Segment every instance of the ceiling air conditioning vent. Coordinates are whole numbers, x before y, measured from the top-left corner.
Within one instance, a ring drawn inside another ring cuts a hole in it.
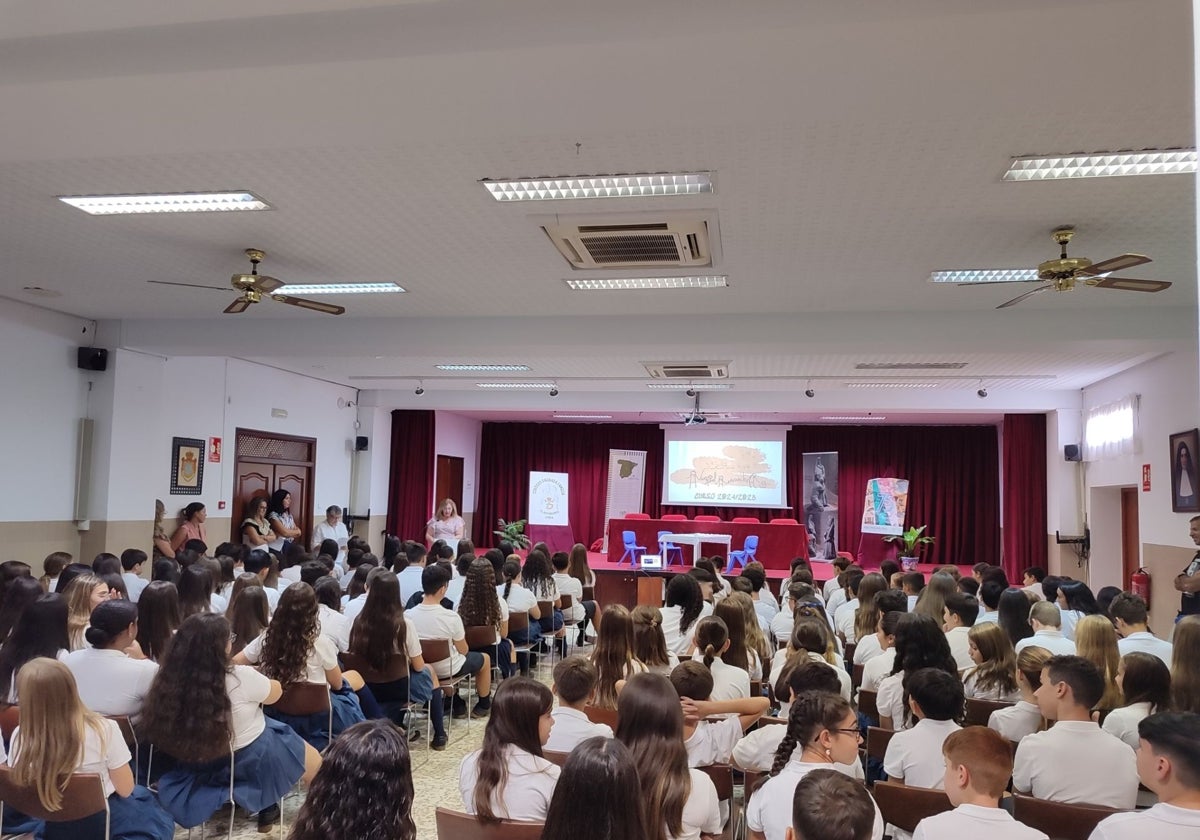
[[[686,213],[657,214],[631,216],[555,218],[543,221],[542,227],[560,252],[575,269],[690,268],[714,265],[712,220],[709,213]]]
[[[682,379],[687,380],[704,380],[725,379],[729,377],[729,362],[671,363],[662,363],[646,362],[642,364],[652,378],[662,380]]]

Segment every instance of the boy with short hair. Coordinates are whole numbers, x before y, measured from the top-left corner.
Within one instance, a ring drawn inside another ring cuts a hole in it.
[[[1019,653],[1026,647],[1034,646],[1043,648],[1056,655],[1074,655],[1076,651],[1075,643],[1064,636],[1061,630],[1061,613],[1057,604],[1049,601],[1038,601],[1030,610],[1029,620],[1034,632],[1033,636],[1019,640],[1015,646],[1015,652]]]
[[[129,548],[122,552],[120,560],[123,571],[122,578],[125,584],[129,600],[133,603],[137,603],[141,593],[149,583],[142,575],[142,566],[148,560],[146,552],[135,548]]]
[[[406,604],[416,594],[423,594],[422,584],[423,574],[427,559],[427,550],[424,545],[417,543],[409,543],[405,550],[407,566],[398,573],[401,603]],[[453,578],[452,571],[448,580]]]
[[[590,722],[584,710],[594,697],[598,676],[595,666],[590,659],[581,655],[572,655],[561,660],[553,669],[553,692],[558,698],[558,706],[550,712],[554,722],[545,749],[557,752],[569,752],[582,741],[592,737],[613,738],[613,731],[608,725]]]
[[[998,622],[998,606],[1001,595],[1008,587],[1007,582],[998,576],[989,573],[985,575],[980,585],[978,596],[978,600],[982,607],[976,619],[975,624],[994,623]]]
[[[974,664],[969,651],[970,646],[968,636],[970,629],[975,623],[980,611],[978,599],[960,592],[954,592],[946,596],[943,614],[943,627],[951,653],[960,671],[969,668]]]
[[[1012,755],[1007,741],[997,733],[985,727],[971,726],[949,735],[943,745],[944,767],[943,785],[948,798],[955,808],[951,811],[924,818],[916,827],[912,840],[959,840],[964,837],[976,840],[1047,840],[1046,834],[1015,821],[1009,812],[999,807],[999,802],[1005,791],[1013,766]]]
[[[1118,643],[1119,652],[1122,656],[1134,652],[1143,652],[1156,656],[1170,668],[1172,663],[1173,647],[1171,643],[1156,637],[1149,631],[1147,605],[1141,597],[1132,592],[1122,592],[1115,597],[1109,606],[1109,614],[1113,621],[1119,638]]]
[[[265,550],[257,549],[250,552],[243,564],[244,572],[257,575],[268,602],[269,610],[273,613],[278,604],[280,593],[278,589],[266,586],[265,582],[272,565],[271,555]]]
[[[964,706],[964,689],[961,680],[941,669],[923,668],[906,675],[905,682],[910,708],[917,722],[912,728],[896,732],[888,744],[884,758],[883,768],[890,779],[912,786],[927,788],[941,788],[945,766],[942,760],[943,745],[948,736],[962,729],[956,719],[961,718]]]
[[[1045,596],[1042,588],[1042,582],[1046,576],[1046,571],[1040,567],[1029,567],[1023,572],[1022,586],[1025,591],[1033,594],[1037,600],[1045,600]]]
[[[1057,722],[1048,730],[1025,736],[1018,744],[1014,765],[1013,788],[1015,792],[1030,793],[1037,798],[1066,803],[1083,803],[1127,810],[1135,807],[1138,787],[1137,765],[1134,751],[1120,739],[1104,731],[1091,719],[1091,711],[1102,698],[1106,679],[1093,662],[1078,656],[1053,656],[1042,670],[1042,683],[1034,695],[1044,718]]]
[[[449,642],[449,658],[430,663],[439,679],[471,675],[475,677],[478,701],[471,711],[474,717],[486,717],[490,709],[490,692],[491,684],[490,657],[486,654],[469,650],[465,638],[465,628],[459,614],[443,607],[442,602],[452,576],[451,571],[441,564],[436,563],[425,567],[422,573],[423,602],[405,613],[405,617],[411,620],[421,640],[445,640]],[[455,691],[453,702],[453,717],[458,718],[467,717],[466,703]],[[420,556],[423,562],[424,552]]]
[[[684,739],[690,768],[729,762],[735,746],[747,728],[759,720],[769,708],[769,700],[762,696],[722,701],[709,700],[714,686],[712,674],[701,662],[691,660],[681,663],[672,670],[670,679],[685,709]],[[718,721],[710,721],[705,719],[717,715],[732,715]]]
[[[792,823],[785,832],[785,840],[869,840],[882,832],[882,823],[875,803],[863,785],[834,770],[812,770],[798,782],[793,796]]]
[[[925,578],[923,573],[914,571],[903,576],[902,581],[902,590],[908,599],[908,611],[912,612],[921,593],[925,586]]]

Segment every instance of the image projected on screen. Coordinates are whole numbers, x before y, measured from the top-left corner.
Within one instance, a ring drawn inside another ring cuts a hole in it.
[[[667,480],[664,484],[664,500],[667,504],[748,507],[785,507],[782,469],[783,445],[774,441],[710,441],[676,440],[668,442]]]

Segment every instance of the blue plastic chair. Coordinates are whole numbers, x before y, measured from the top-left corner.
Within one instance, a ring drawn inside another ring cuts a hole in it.
[[[625,550],[621,558],[617,561],[619,565],[624,562],[626,558],[630,558],[631,566],[635,566],[639,564],[641,555],[647,551],[647,547],[637,545],[635,532],[630,530],[622,530],[623,544]]]
[[[673,532],[670,531],[658,531],[658,544],[666,566],[671,565],[671,561],[672,551],[678,558],[679,565],[684,565],[684,557],[682,548],[678,545],[663,539],[664,536]]]
[[[730,552],[727,566],[725,573],[727,574],[733,571],[735,562],[738,566],[744,567],[747,563],[756,559],[756,552],[758,547],[759,539],[759,535],[750,535],[746,537],[743,549]]]

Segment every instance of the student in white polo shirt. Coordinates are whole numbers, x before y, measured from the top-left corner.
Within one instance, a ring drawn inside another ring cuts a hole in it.
[[[978,600],[972,596],[959,592],[954,592],[946,596],[943,612],[943,628],[953,657],[960,671],[971,668],[974,664],[970,654],[970,646],[968,635],[970,628],[975,625],[980,609]]]
[[[909,613],[901,610],[891,610],[882,614],[879,621],[879,629],[876,635],[880,641],[882,649],[879,654],[871,658],[864,664],[862,679],[858,690],[877,691],[882,680],[891,675],[896,655],[895,644],[895,633],[901,617]]]
[[[907,612],[907,598],[899,589],[887,589],[875,594],[874,599],[874,604],[877,615],[874,633],[858,637],[853,656],[853,665],[863,665],[883,653],[885,648],[884,637],[880,628],[880,621],[887,612]]]
[[[1061,631],[1061,612],[1057,604],[1045,600],[1033,605],[1030,611],[1030,623],[1034,631],[1034,635],[1016,642],[1015,649],[1018,654],[1027,647],[1034,646],[1043,648],[1055,655],[1074,655],[1076,651],[1075,643],[1065,637]]]
[[[735,746],[741,740],[745,730],[758,721],[768,710],[769,700],[764,696],[742,698],[724,701],[710,699],[714,685],[712,675],[700,662],[686,661],[675,667],[670,674],[671,683],[685,707],[684,743],[688,753],[689,768],[729,763]],[[719,715],[730,715],[719,720],[710,720]]]
[[[144,657],[136,641],[138,609],[132,602],[123,600],[104,601],[92,611],[86,637],[90,646],[68,653],[63,660],[75,678],[81,700],[88,709],[99,714],[137,718],[141,712],[143,703],[158,669],[157,665]]]
[[[1113,621],[1119,638],[1118,647],[1122,656],[1134,652],[1148,653],[1156,656],[1170,668],[1172,662],[1173,644],[1158,638],[1149,631],[1147,605],[1141,597],[1131,592],[1123,592],[1114,598],[1109,608],[1109,614]]]
[[[786,840],[871,840],[876,834],[878,814],[874,801],[863,785],[847,778],[836,771],[818,769],[807,773],[797,784],[792,799],[792,820],[785,833]]]
[[[413,596],[422,592],[422,579],[423,571],[427,564],[427,550],[424,545],[415,542],[409,544],[406,550],[407,566],[397,574],[400,587],[401,602],[406,605]]]
[[[1143,718],[1170,707],[1171,675],[1169,668],[1157,657],[1150,653],[1134,652],[1121,657],[1116,678],[1116,682],[1123,699],[1123,706],[1111,710],[1102,723],[1102,729],[1119,738],[1136,750],[1139,744],[1138,725]]]
[[[140,549],[132,548],[122,552],[120,561],[123,571],[122,578],[125,584],[129,600],[136,604],[141,593],[150,581],[142,576],[142,568],[147,559],[147,554]]]
[[[441,564],[425,566],[422,576],[422,588],[424,595],[421,603],[404,614],[414,625],[421,640],[445,640],[449,642],[450,658],[430,663],[439,679],[469,675],[475,676],[479,700],[471,711],[472,716],[481,717],[486,716],[491,705],[491,673],[490,658],[487,654],[469,650],[465,637],[465,628],[458,614],[442,606],[441,602],[451,579],[452,572]],[[466,703],[455,693],[452,715],[459,717],[467,717]]]
[[[1019,743],[1021,739],[1042,729],[1044,722],[1035,694],[1041,683],[1042,670],[1053,654],[1041,647],[1031,646],[1024,649],[1017,655],[1015,676],[1021,698],[1012,706],[996,710],[989,716],[988,727],[1011,742]]]
[[[1089,804],[1127,810],[1135,807],[1138,788],[1137,770],[1134,751],[1119,739],[1104,731],[1091,718],[1091,710],[1100,701],[1105,689],[1105,677],[1093,663],[1079,656],[1055,656],[1048,661],[1042,673],[1042,683],[1035,694],[1039,707],[1046,718],[1056,721],[1050,729],[1024,737],[1017,747],[1013,777],[1014,791],[1057,802]]]
[[[961,729],[960,722],[964,707],[963,683],[955,676],[935,668],[923,668],[906,675],[905,682],[909,705],[916,722],[911,729],[898,732],[890,740],[885,753],[883,767],[889,778],[907,785],[926,788],[939,788],[942,784],[944,772],[942,746],[948,736]]]
[[[584,709],[594,698],[598,676],[595,666],[586,656],[572,655],[560,661],[553,670],[553,692],[558,699],[558,705],[551,713],[554,722],[544,748],[556,752],[569,752],[582,741],[594,737],[613,738],[612,728],[604,724],[594,723],[587,718]]]
[[[973,840],[1047,840],[1047,834],[1015,821],[1009,812],[998,806],[1014,766],[1009,746],[1001,736],[984,727],[972,726],[949,735],[941,747],[944,760],[943,788],[955,809],[922,819],[913,835],[913,840],[960,840],[967,837]]]
[[[1159,803],[1147,810],[1110,816],[1101,822],[1090,836],[1090,840],[1193,840],[1200,835],[1200,714],[1164,712],[1143,719],[1138,726],[1139,744],[1136,761],[1140,781],[1158,797]]]
[[[1042,582],[1046,576],[1046,571],[1040,567],[1029,567],[1023,572],[1022,585],[1023,590],[1032,594],[1038,601],[1045,600],[1045,595],[1042,586]]]
[[[270,572],[272,561],[271,556],[266,550],[252,550],[244,562],[244,572],[257,575],[264,590],[272,614],[279,603],[280,590],[266,585],[266,580]]]

